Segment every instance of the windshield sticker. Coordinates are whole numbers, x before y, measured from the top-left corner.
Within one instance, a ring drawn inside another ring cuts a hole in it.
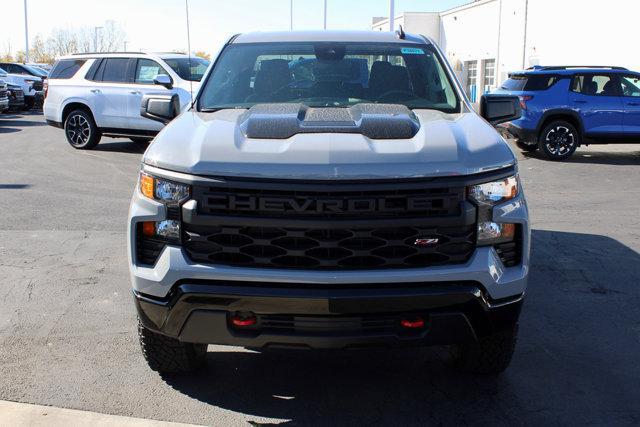
[[[419,48],[412,48],[404,47],[406,48],[401,48],[401,53],[404,54],[418,55],[423,54],[425,53],[423,49]]]

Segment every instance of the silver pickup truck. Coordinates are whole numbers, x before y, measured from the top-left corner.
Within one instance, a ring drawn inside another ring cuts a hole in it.
[[[513,152],[491,125],[520,117],[518,98],[506,96],[484,96],[478,114],[472,108],[440,49],[426,37],[398,32],[317,31],[242,34],[230,38],[210,67],[190,109],[181,114],[177,96],[147,94],[142,100],[141,115],[168,123],[144,153],[139,179],[131,201],[128,239],[130,269],[143,353],[150,367],[158,371],[190,371],[206,362],[207,343],[257,348],[358,349],[377,347],[448,345],[456,366],[466,372],[499,373],[509,365],[515,345],[519,315],[527,282],[530,234],[527,207]]]

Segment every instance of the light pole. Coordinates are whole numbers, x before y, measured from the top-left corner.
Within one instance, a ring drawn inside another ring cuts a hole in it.
[[[95,27],[94,28],[94,52],[98,52],[98,30],[103,28],[104,27],[97,26]]]
[[[395,31],[394,30],[394,22],[395,18],[394,13],[394,0],[389,0],[389,27],[391,32]]]
[[[290,30],[293,30],[293,0],[290,0]]]
[[[27,8],[27,0],[24,0],[24,12],[25,34],[25,62],[28,63],[29,61],[29,48],[28,29]]]
[[[324,20],[323,27],[326,31],[327,27],[327,0],[324,0]]]

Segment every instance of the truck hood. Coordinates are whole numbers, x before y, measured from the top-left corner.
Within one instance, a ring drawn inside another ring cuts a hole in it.
[[[358,133],[299,133],[285,139],[269,139],[247,138],[240,127],[244,109],[209,113],[185,112],[162,130],[144,154],[143,162],[152,166],[193,175],[293,179],[381,179],[468,175],[498,169],[515,164],[515,156],[507,144],[490,125],[473,112],[448,114],[432,110],[413,110],[421,126],[416,134],[410,139],[371,139]]]

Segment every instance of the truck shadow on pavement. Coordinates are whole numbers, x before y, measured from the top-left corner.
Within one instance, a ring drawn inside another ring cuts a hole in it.
[[[637,398],[640,394],[640,366],[637,362],[640,343],[640,253],[611,238],[597,235],[534,230],[531,275],[520,324],[520,338],[511,367],[502,376],[469,376],[457,373],[450,366],[446,348],[434,348],[385,351],[289,352],[245,352],[226,350],[209,351],[207,368],[193,376],[163,376],[164,381],[175,389],[197,400],[247,415],[249,421],[259,417],[287,420],[294,425],[395,424],[539,424],[551,420],[557,424],[608,423],[634,424],[640,420]],[[265,420],[255,419],[252,424],[261,424]]]

